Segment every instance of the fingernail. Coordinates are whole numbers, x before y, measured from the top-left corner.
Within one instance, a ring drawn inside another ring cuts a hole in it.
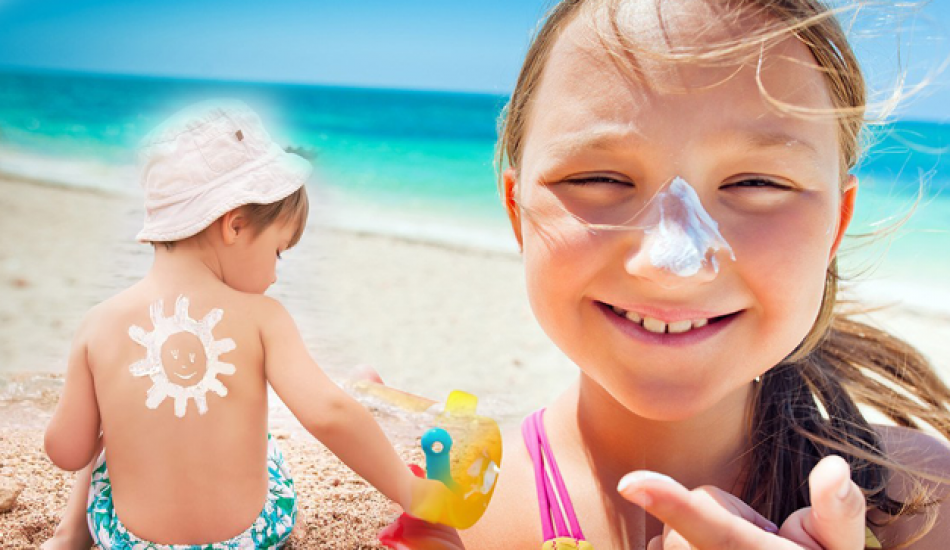
[[[645,481],[654,480],[671,483],[677,483],[672,478],[661,473],[645,470],[640,470],[629,473],[622,478],[619,483],[617,489],[620,492],[624,492],[631,485]]]
[[[763,525],[763,530],[764,530],[772,534],[776,534],[780,531],[779,530],[778,526],[773,523],[769,522],[764,526]]]
[[[653,501],[648,492],[632,487],[637,484],[646,481],[660,481],[666,483],[677,483],[673,479],[666,475],[651,471],[643,470],[639,470],[628,474],[623,477],[618,484],[617,490],[633,503],[645,508],[651,506]]]
[[[836,497],[841,500],[845,500],[848,496],[850,492],[851,488],[851,482],[850,478],[846,478],[843,482],[838,489],[836,493]]]

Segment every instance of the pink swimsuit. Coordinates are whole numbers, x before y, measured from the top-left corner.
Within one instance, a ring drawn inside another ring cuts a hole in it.
[[[525,419],[522,425],[522,431],[525,443],[533,464],[544,542],[541,550],[593,550],[593,546],[585,539],[547,437],[543,424],[544,408],[533,413]]]
[[[569,496],[556,462],[543,425],[544,408],[527,416],[522,425],[523,437],[533,464],[544,539],[542,550],[593,550],[593,546],[585,539],[575,513]],[[881,544],[872,531],[866,528],[866,548],[882,548]]]

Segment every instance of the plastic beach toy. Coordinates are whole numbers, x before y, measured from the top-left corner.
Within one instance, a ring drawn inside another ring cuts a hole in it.
[[[424,414],[441,409],[435,416],[431,427],[422,436],[421,445],[426,458],[426,472],[417,466],[410,466],[417,475],[441,481],[449,490],[451,498],[424,504],[420,510],[411,510],[416,516],[457,529],[465,529],[475,524],[484,513],[493,494],[502,457],[502,442],[501,433],[495,421],[490,418],[476,414],[477,398],[473,395],[459,391],[452,392],[441,408],[436,402],[366,380],[353,383],[354,388],[410,413]],[[405,533],[417,531],[420,520],[405,514],[380,533],[380,541],[393,548],[403,548],[399,545]]]
[[[442,413],[437,416],[435,425],[422,436],[421,444],[426,457],[427,478],[439,480],[451,491],[455,498],[446,503],[441,503],[441,510],[425,510],[422,516],[429,518],[436,517],[438,523],[465,530],[475,524],[485,511],[495,488],[502,452],[502,443],[500,430],[494,420],[476,414],[477,398],[473,395],[456,390],[449,395]]]

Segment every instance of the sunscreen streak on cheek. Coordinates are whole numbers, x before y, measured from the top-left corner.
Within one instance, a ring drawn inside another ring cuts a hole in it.
[[[719,269],[716,253],[721,250],[728,251],[734,262],[735,258],[733,250],[719,232],[717,223],[703,207],[694,189],[682,178],[676,177],[667,189],[658,194],[655,201],[659,209],[659,220],[655,227],[646,230],[646,234],[652,236],[649,252],[649,257],[653,266],[670,272],[681,277],[689,277],[695,275],[708,263],[717,274]]]

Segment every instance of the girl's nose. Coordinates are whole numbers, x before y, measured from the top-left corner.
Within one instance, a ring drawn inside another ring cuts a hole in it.
[[[729,259],[735,259],[730,246],[719,232],[717,223],[705,210],[695,190],[683,178],[675,177],[667,188],[658,193],[643,215],[643,237],[625,260],[626,268],[630,274],[650,280],[663,287],[673,288],[689,284],[700,284],[712,281],[718,273],[719,266],[717,253],[729,251]]]
[[[647,280],[664,288],[675,288],[712,282],[718,275],[720,257],[722,250],[711,247],[698,247],[688,239],[677,235],[663,234],[656,232],[646,232],[638,242],[632,243],[624,263],[625,270],[631,275]]]

